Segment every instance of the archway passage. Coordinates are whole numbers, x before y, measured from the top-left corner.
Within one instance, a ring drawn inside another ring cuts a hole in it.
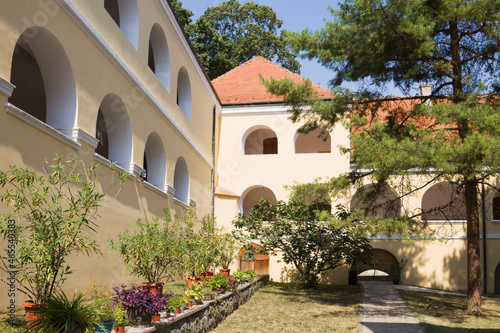
[[[189,174],[187,164],[183,157],[179,157],[177,161],[175,166],[174,177],[174,185],[175,191],[174,198],[179,200],[184,203],[187,203],[189,196]]]
[[[297,133],[295,144],[295,154],[320,153],[331,153],[331,138],[329,133],[322,135],[321,129],[317,129],[313,131],[306,134],[304,133]]]
[[[359,189],[352,198],[350,206],[351,211],[356,210],[362,210],[367,217],[372,218],[376,217],[389,218],[395,218],[400,216],[401,214],[402,205],[401,200],[395,190],[387,186],[377,190],[375,189],[374,185],[366,185]]]
[[[240,270],[250,269],[254,270],[256,274],[261,274],[265,275],[269,274],[269,260],[270,258],[268,254],[263,254],[257,253],[261,247],[260,245],[256,244],[251,244],[254,250],[254,256],[252,261],[245,260],[245,255],[249,252],[243,248],[238,253],[239,264],[238,266]]]
[[[494,282],[494,294],[499,295],[500,295],[500,262],[499,262],[496,267],[495,271]]]
[[[396,278],[395,274],[395,270],[399,270],[399,265],[396,257],[389,252],[385,250],[379,249],[374,249],[371,264],[361,264],[358,270],[358,281],[391,281]]]
[[[272,202],[276,202],[276,197],[272,190],[264,186],[258,186],[253,188],[244,195],[242,201],[242,207],[243,215],[248,216],[251,212],[254,206],[258,205],[261,198],[266,198]]]
[[[260,128],[251,132],[246,138],[244,144],[244,155],[267,154],[278,154],[278,141],[277,136],[275,132],[269,128]]]

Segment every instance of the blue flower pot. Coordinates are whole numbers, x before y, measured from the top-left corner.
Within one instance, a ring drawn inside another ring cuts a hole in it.
[[[101,323],[99,327],[94,331],[97,333],[110,333],[113,328],[114,323],[112,320],[111,322],[107,322]]]

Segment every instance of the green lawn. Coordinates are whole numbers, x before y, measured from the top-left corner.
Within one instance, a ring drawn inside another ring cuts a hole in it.
[[[258,291],[251,299],[232,314],[216,328],[215,332],[221,333],[228,332],[338,332],[357,332],[360,315],[361,286],[322,286],[317,290],[309,290],[299,289],[295,285],[274,283],[270,282],[267,286]]]
[[[474,332],[488,333],[493,332],[500,332],[500,299],[496,298],[492,299],[483,299],[483,313],[478,316],[465,314],[466,302],[466,297],[443,295],[433,293],[398,290],[408,306],[419,320],[427,333],[461,333],[465,332],[469,333]]]

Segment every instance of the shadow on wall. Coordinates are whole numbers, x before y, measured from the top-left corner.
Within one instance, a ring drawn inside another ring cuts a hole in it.
[[[300,275],[298,271],[293,267],[286,267],[285,265],[285,267],[281,269],[281,273],[280,280],[279,282],[288,283],[296,283],[300,282]]]
[[[446,279],[447,274],[448,286],[444,289],[459,290],[467,290],[467,265],[465,255],[465,247],[463,251],[459,251],[455,249],[451,255],[443,258],[443,274],[445,275],[444,279]]]

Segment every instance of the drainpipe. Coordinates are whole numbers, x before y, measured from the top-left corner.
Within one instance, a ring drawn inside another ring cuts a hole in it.
[[[211,204],[211,211],[212,217],[214,217],[215,209],[215,136],[216,114],[216,107],[214,104],[213,108],[213,112],[212,133],[212,160],[211,181],[212,193]]]
[[[482,185],[481,193],[482,207],[482,216],[483,238],[483,266],[484,292],[486,295],[487,291],[487,258],[486,254],[487,248],[486,244],[487,240],[486,241],[487,236],[486,229],[486,218],[485,199],[485,195],[484,180],[481,185]]]

